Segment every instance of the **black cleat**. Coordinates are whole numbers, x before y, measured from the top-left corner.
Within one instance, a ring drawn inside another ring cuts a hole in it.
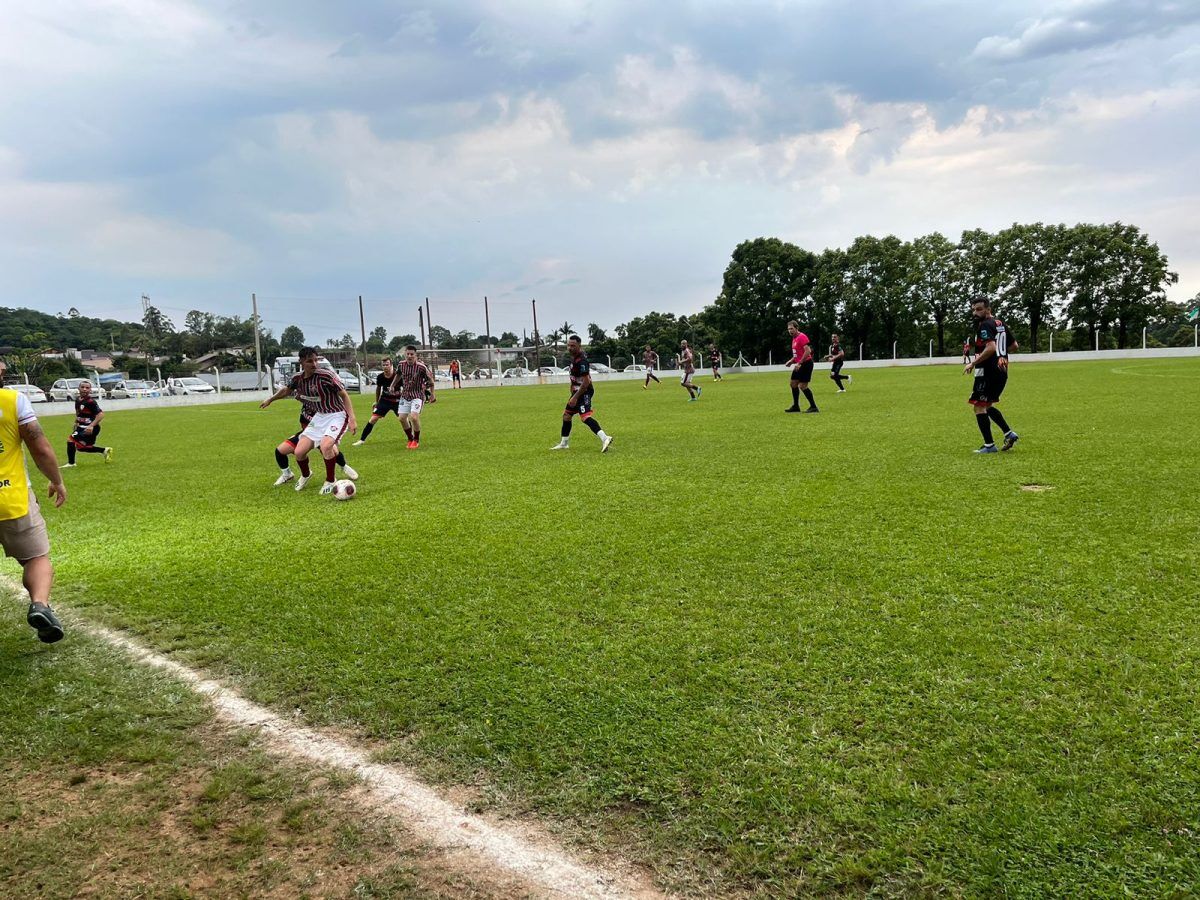
[[[809,407],[801,411],[804,413],[819,413],[819,408],[815,407]]]
[[[793,407],[786,408],[785,411],[787,413],[798,413],[802,411],[798,406],[791,406]]]
[[[1010,451],[1019,439],[1019,435],[1013,431],[1010,430],[1006,435],[1001,450],[1004,451]]]
[[[36,630],[39,640],[45,643],[55,643],[64,637],[64,629],[48,605],[39,603],[31,603],[27,615],[27,623]]]

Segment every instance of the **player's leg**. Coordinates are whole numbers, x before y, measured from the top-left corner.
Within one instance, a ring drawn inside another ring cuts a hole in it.
[[[587,426],[601,441],[601,452],[607,452],[612,442],[613,438],[605,433],[590,408],[585,408],[581,413],[581,419]]]
[[[799,404],[800,392],[800,382],[798,378],[798,370],[794,367],[790,373],[790,388],[793,401],[792,405],[785,410],[785,412],[794,413],[802,412]]]
[[[572,425],[573,416],[578,412],[578,408],[568,405],[564,410],[562,417],[562,421],[560,442],[549,449],[555,450],[568,449]]]
[[[803,381],[798,384],[800,391],[808,401],[809,405],[803,412],[810,413],[814,413],[819,412],[814,396],[809,386],[810,382]]]
[[[280,486],[292,480],[295,476],[291,469],[288,457],[295,452],[295,445],[289,440],[280,443],[275,449],[275,460],[277,465],[280,470],[280,474],[273,486]]]
[[[980,432],[983,439],[983,445],[975,453],[997,453],[993,438],[990,419],[988,413],[989,404],[981,401],[972,401],[972,408]]]
[[[409,449],[418,449],[421,437],[420,414],[424,402],[419,399],[411,400],[409,419],[409,424],[412,436]]]
[[[66,445],[68,462],[61,467],[72,467],[76,466],[76,459],[77,447],[75,435],[73,434],[69,437]]]
[[[295,447],[295,455],[300,472],[295,488],[298,492],[304,488],[311,476],[311,471],[308,456],[314,446],[312,438],[306,434],[302,434]]]
[[[376,423],[381,417],[377,407],[373,412],[368,422],[364,428],[359,439],[354,442],[353,446],[359,446],[363,445],[371,433]]]
[[[337,456],[340,452],[336,438],[328,433],[321,437],[320,450],[324,462],[326,478],[320,492],[322,494],[332,493],[336,477],[335,469]]]

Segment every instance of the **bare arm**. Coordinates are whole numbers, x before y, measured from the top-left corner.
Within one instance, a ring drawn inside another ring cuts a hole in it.
[[[48,496],[54,499],[56,508],[66,502],[66,491],[54,452],[38,422],[34,421],[19,425],[19,432],[22,440],[26,445],[37,467],[50,482]]]
[[[572,396],[569,405],[577,405],[582,396],[592,386],[592,381],[589,373],[583,375],[579,388]]]
[[[980,366],[986,361],[997,354],[997,350],[995,341],[988,341],[985,347],[976,358],[968,363],[964,369],[967,370]]]
[[[289,383],[280,387],[275,394],[263,401],[260,405],[260,409],[265,409],[276,400],[289,396],[293,392]]]

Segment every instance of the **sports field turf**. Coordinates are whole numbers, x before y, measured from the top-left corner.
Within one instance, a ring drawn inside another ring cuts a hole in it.
[[[965,400],[971,385],[958,367],[862,370],[843,396],[818,372],[819,416],[786,415],[787,374],[729,376],[690,405],[678,384],[598,383],[596,417],[617,440],[609,454],[577,423],[569,453],[554,453],[565,386],[445,391],[425,413],[422,449],[409,453],[394,418],[380,423],[365,448],[344,448],[363,478],[350,504],[286,487],[275,489],[272,445],[295,430],[297,403],[115,412],[104,422],[104,441],[118,448],[112,466],[90,456],[68,473],[69,506],[47,512],[58,566],[57,604],[75,614],[122,628],[226,679],[260,702],[354,730],[439,781],[475,784],[498,810],[534,811],[587,845],[616,849],[653,868],[664,887],[686,891],[1073,894],[1200,893],[1200,605],[1196,543],[1200,528],[1200,359],[1038,364],[1015,364],[1002,408],[1023,438],[1011,454],[973,456],[980,439]],[[62,418],[43,420],[57,448],[69,430]],[[23,627],[11,605],[5,628]]]

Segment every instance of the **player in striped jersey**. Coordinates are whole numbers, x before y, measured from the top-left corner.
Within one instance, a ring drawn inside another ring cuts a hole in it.
[[[643,351],[643,364],[645,367],[645,380],[642,388],[647,390],[651,379],[656,383],[661,383],[654,372],[657,362],[657,355],[648,343]]]
[[[418,359],[416,347],[412,344],[405,347],[405,358],[397,367],[396,374],[391,386],[392,394],[399,394],[398,409],[398,416],[409,438],[407,449],[414,450],[419,448],[421,432],[420,423],[420,413],[425,403],[436,403],[433,377],[426,365]]]
[[[271,397],[265,400],[259,407],[265,409],[276,400],[293,395],[302,403],[304,413],[310,417],[310,422],[301,433],[295,449],[295,454],[302,473],[296,484],[296,491],[303,490],[311,475],[306,473],[308,453],[318,444],[325,463],[326,479],[320,494],[332,494],[335,480],[335,469],[339,441],[345,432],[356,433],[357,426],[353,408],[348,394],[337,376],[330,370],[318,368],[316,348],[304,347],[299,352],[301,369]]]
[[[275,461],[281,471],[280,475],[274,483],[276,487],[280,486],[294,479],[294,474],[290,468],[288,457],[294,454],[302,433],[312,420],[302,409],[299,420],[300,430],[279,444],[275,449]],[[335,461],[337,466],[341,467],[345,477],[351,480],[357,480],[359,476],[356,470],[349,466],[344,455],[339,446]],[[308,478],[311,473],[307,459],[300,464],[302,476]]]

